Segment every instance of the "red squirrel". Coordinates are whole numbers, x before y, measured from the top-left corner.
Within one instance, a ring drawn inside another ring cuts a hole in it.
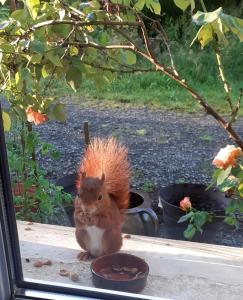
[[[116,139],[112,138],[105,139],[95,138],[90,144],[86,150],[84,157],[78,169],[78,178],[76,183],[77,193],[74,204],[75,208],[74,213],[74,218],[76,230],[75,232],[77,241],[81,248],[86,250],[78,255],[78,259],[83,260],[119,251],[122,245],[121,227],[124,220],[126,210],[129,205],[130,168],[127,156],[127,151],[126,147],[118,143]]]

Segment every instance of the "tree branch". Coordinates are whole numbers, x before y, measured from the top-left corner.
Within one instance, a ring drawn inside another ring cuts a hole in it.
[[[78,27],[91,26],[105,26],[109,27],[116,26],[135,26],[135,27],[140,25],[139,22],[132,22],[126,21],[122,22],[114,21],[87,21],[61,20],[50,20],[42,22],[36,24],[27,30],[23,34],[22,36],[26,36],[33,32],[34,31],[43,27],[57,25],[64,24],[73,25]]]
[[[171,66],[175,74],[176,75],[178,76],[179,75],[175,67],[174,61],[172,55],[170,48],[170,45],[169,44],[167,35],[162,26],[160,22],[156,21],[156,27],[157,25],[156,31],[160,34],[164,44],[168,52],[170,58],[171,64]]]
[[[11,0],[9,1],[10,7],[10,11],[12,12],[16,10],[17,9],[16,2],[15,0]]]
[[[243,96],[243,90],[241,87],[240,92],[236,105],[235,106],[235,107],[232,112],[231,117],[229,124],[232,124],[236,119],[238,113],[240,109],[242,96]]]
[[[153,72],[157,71],[153,69],[148,69],[138,68],[130,69],[132,68],[125,70],[117,69],[113,68],[105,67],[99,64],[96,64],[82,60],[82,64],[83,63],[92,67],[99,69],[116,73],[128,73],[145,72]],[[124,64],[123,67],[127,68],[126,64],[125,66]]]
[[[228,82],[225,77],[224,71],[221,58],[221,54],[219,49],[218,46],[215,46],[214,49],[216,57],[217,64],[219,71],[220,77],[223,83],[225,92],[226,92],[226,100],[228,103],[232,112],[234,110],[231,98],[231,95],[230,86]],[[217,43],[216,41],[215,43]]]

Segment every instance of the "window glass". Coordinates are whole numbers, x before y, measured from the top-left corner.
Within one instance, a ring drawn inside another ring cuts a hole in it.
[[[242,20],[213,5],[206,7],[203,1],[175,0],[169,5],[156,0],[116,1],[32,0],[7,3],[2,0],[0,14],[0,80],[3,129],[1,133],[1,150],[6,146],[7,158],[3,152],[2,160],[7,159],[9,171],[4,164],[1,174],[5,179],[5,201],[15,266],[18,270],[17,284],[44,284],[48,287],[81,289],[85,295],[93,288],[96,296],[101,291],[110,297],[128,292],[135,298],[155,297],[173,299],[237,299],[243,290],[242,272],[243,264],[242,246],[243,242],[243,186],[241,97],[242,57],[238,39],[242,40]],[[228,11],[243,13],[235,4]],[[199,108],[206,110],[204,116]],[[5,133],[6,143],[2,140]]]

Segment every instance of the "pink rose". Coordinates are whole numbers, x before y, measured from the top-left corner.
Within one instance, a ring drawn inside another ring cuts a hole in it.
[[[190,199],[190,197],[184,197],[180,202],[180,209],[184,211],[185,211],[189,210],[192,206]]]
[[[220,150],[214,159],[212,163],[214,165],[218,168],[222,169],[226,169],[230,164],[233,167],[237,166],[236,165],[236,158],[237,158],[243,155],[243,153],[240,147],[236,147],[232,145],[228,145],[224,148],[221,148]]]
[[[48,121],[48,116],[45,114],[43,114],[38,112],[32,111],[34,110],[30,107],[29,107],[26,109],[27,119],[29,122],[34,122],[35,125],[39,125],[47,121]]]

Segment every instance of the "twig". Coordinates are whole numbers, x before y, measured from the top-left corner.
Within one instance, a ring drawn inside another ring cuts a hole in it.
[[[33,149],[31,154],[32,160],[35,163],[34,168],[34,175],[37,181],[38,175],[37,169],[36,154],[36,148],[34,144]],[[31,123],[27,121],[26,124],[29,134],[30,133],[33,131],[32,125]]]
[[[139,20],[141,24],[141,28],[146,49],[151,58],[154,58],[154,53],[151,46],[147,30],[146,29],[145,25],[141,18],[138,14],[136,14],[138,19]]]
[[[169,44],[167,35],[162,26],[160,22],[156,21],[156,25],[157,25],[156,31],[160,34],[164,43],[164,45],[165,45],[169,55],[171,63],[171,66],[175,74],[176,75],[178,76],[179,75],[175,67],[174,61],[172,55],[170,48],[170,45]]]
[[[22,36],[26,36],[36,30],[44,27],[56,25],[65,24],[73,25],[78,27],[91,26],[104,26],[108,27],[117,26],[135,26],[135,27],[140,25],[139,22],[132,22],[126,21],[122,22],[114,21],[84,21],[64,20],[49,20],[47,21],[41,22],[34,25],[30,28],[24,32]]]
[[[200,2],[204,12],[207,12],[207,10],[203,0],[200,0]]]
[[[216,57],[217,64],[219,71],[220,76],[224,86],[224,89],[226,93],[226,100],[228,103],[232,112],[234,110],[231,98],[230,86],[228,82],[225,77],[224,71],[221,58],[221,54],[219,49],[218,46],[215,46],[214,49]],[[217,41],[214,42],[217,43]]]
[[[51,74],[50,78],[48,82],[45,86],[43,93],[43,95],[46,95],[46,93],[51,84],[52,81],[57,67],[55,65],[54,67]]]
[[[104,50],[119,49],[128,49],[132,50],[134,48],[130,45],[112,45],[102,46],[93,42],[84,43],[74,42],[67,42],[66,45],[72,45],[79,46],[81,48],[95,48],[100,50]]]
[[[16,10],[17,9],[16,2],[15,0],[10,0],[9,5],[10,3],[10,11],[12,12]]]
[[[136,68],[132,69],[131,68],[126,70],[117,69],[113,68],[105,67],[99,64],[96,64],[82,60],[82,64],[83,63],[92,67],[106,71],[108,71],[116,73],[128,73],[145,72],[155,72],[156,70],[151,68],[151,69]],[[121,65],[125,68],[127,68],[127,66],[125,65]]]
[[[231,117],[229,124],[231,124],[235,121],[241,105],[241,101],[243,94],[243,90],[241,87],[240,92],[236,105],[235,106],[235,107],[232,112]]]

